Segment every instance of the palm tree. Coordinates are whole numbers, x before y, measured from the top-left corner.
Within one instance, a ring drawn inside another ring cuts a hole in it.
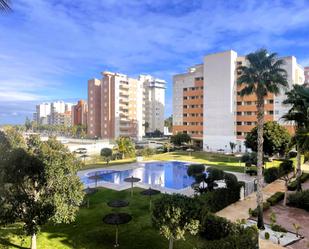
[[[10,0],[0,0],[0,11],[10,11],[11,9],[10,4]]]
[[[122,137],[124,136],[120,137],[116,140],[117,147],[116,150],[120,153],[121,153],[123,160],[125,157],[125,155],[129,155],[131,156],[133,155],[135,150],[135,146],[132,140],[128,137]]]
[[[287,99],[282,103],[287,104],[292,106],[288,113],[282,117],[287,121],[293,121],[296,127],[296,133],[293,139],[292,138],[293,145],[296,145],[297,153],[297,168],[296,172],[297,182],[297,191],[301,191],[301,183],[300,179],[301,173],[301,154],[307,150],[308,150],[308,145],[307,138],[308,140],[309,118],[309,88],[304,85],[294,85],[292,90],[286,93]]]
[[[287,72],[281,67],[284,65],[284,61],[278,58],[276,53],[270,53],[265,49],[261,49],[253,53],[247,54],[246,59],[248,62],[248,66],[240,66],[238,69],[241,74],[237,82],[239,86],[243,86],[242,90],[240,90],[240,96],[250,95],[254,94],[257,99],[257,127],[258,131],[257,144],[257,190],[258,226],[259,229],[264,229],[263,214],[263,192],[262,194],[263,180],[262,170],[263,168],[263,136],[264,114],[264,100],[268,93],[277,94],[281,91],[279,90],[288,86],[287,77]]]

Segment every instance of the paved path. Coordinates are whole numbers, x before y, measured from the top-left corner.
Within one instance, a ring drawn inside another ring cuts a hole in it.
[[[239,219],[249,219],[249,215],[248,211],[250,207],[252,209],[256,208],[256,193],[252,193],[243,200],[237,202],[229,206],[218,212],[217,213],[218,216],[224,217],[234,222]],[[284,193],[284,181],[280,180],[277,180],[272,183],[268,184],[267,186],[263,188],[263,197],[264,201],[269,197],[275,193],[279,191]],[[275,244],[270,241],[260,239],[260,249],[281,249],[285,247],[283,247]]]

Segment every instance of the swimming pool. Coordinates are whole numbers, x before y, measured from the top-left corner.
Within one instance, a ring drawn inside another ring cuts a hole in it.
[[[194,182],[194,178],[187,176],[187,169],[189,165],[188,163],[172,161],[173,162],[158,162],[142,163],[140,167],[132,169],[122,171],[106,170],[101,170],[93,171],[80,178],[85,185],[94,183],[97,181],[98,185],[101,182],[107,182],[116,184],[120,184],[124,183],[124,179],[132,176],[137,177],[141,179],[141,183],[151,186],[165,187],[166,188],[177,190],[183,189],[190,186]],[[89,179],[89,177],[96,175],[98,179]]]

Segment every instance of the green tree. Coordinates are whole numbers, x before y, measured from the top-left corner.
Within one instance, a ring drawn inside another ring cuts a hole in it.
[[[233,142],[231,142],[229,143],[231,150],[231,152],[234,153],[234,149],[235,149],[237,144]]]
[[[194,235],[198,233],[199,223],[196,213],[192,199],[183,195],[175,194],[172,195],[164,194],[161,198],[155,201],[153,210],[152,215],[152,220],[154,225],[160,230],[160,234],[169,240],[169,249],[173,249],[173,244],[174,240],[184,240],[187,232]]]
[[[301,183],[300,179],[301,173],[301,154],[309,150],[308,140],[309,138],[309,87],[304,85],[294,85],[290,91],[286,93],[286,99],[283,103],[291,106],[290,110],[283,117],[284,120],[294,122],[296,129],[296,133],[292,140],[292,144],[296,146],[297,154],[297,164],[296,168],[297,186],[297,191],[301,191]]]
[[[287,129],[276,122],[274,121],[270,121],[265,123],[264,122],[263,131],[263,150],[264,154],[271,156],[272,156],[276,153],[283,155],[287,152],[291,138],[291,137]],[[252,151],[257,152],[258,145],[257,142],[257,127],[255,127],[247,134],[245,142],[246,147],[252,149]]]
[[[262,173],[263,163],[263,145],[264,109],[265,97],[270,93],[277,95],[279,93],[281,88],[284,88],[288,86],[287,77],[287,72],[282,68],[284,64],[284,60],[278,58],[276,53],[270,53],[265,49],[261,49],[253,53],[247,54],[246,59],[248,62],[248,66],[240,66],[238,69],[240,75],[237,82],[240,87],[243,87],[240,92],[240,96],[250,95],[254,94],[257,99],[257,172],[257,206],[259,215],[258,216],[258,228],[264,229],[263,214],[263,195],[262,191],[263,183],[263,177]]]
[[[184,143],[189,143],[187,142],[191,141],[191,137],[188,134],[184,133],[178,133],[175,135],[171,136],[171,144],[172,142],[175,146],[179,146],[183,144]]]
[[[126,156],[133,157],[135,153],[135,145],[133,141],[128,137],[120,136],[116,141],[116,145],[117,143],[115,150],[122,155],[122,159],[124,159]]]
[[[25,233],[31,237],[31,249],[36,249],[36,236],[40,229],[40,227],[48,222],[61,223],[69,223],[75,220],[75,216],[82,201],[84,195],[82,190],[83,186],[79,178],[76,174],[80,165],[72,153],[59,142],[55,139],[51,137],[48,141],[42,142],[35,136],[31,136],[27,142],[27,148],[19,147],[13,148],[9,151],[7,159],[0,161],[5,177],[1,182],[0,219],[1,224],[8,224],[22,221]]]
[[[11,11],[10,2],[10,0],[0,0],[0,11]]]
[[[30,119],[27,117],[26,116],[25,125],[26,131],[30,130],[32,127],[32,125]]]
[[[100,156],[101,155],[103,157],[107,164],[108,165],[110,160],[111,160],[112,155],[113,153],[112,149],[108,148],[104,148],[102,149],[101,150]]]
[[[173,117],[171,114],[171,116],[166,119],[165,118],[164,125],[166,127],[168,127],[168,131],[171,132],[172,132],[173,124]]]

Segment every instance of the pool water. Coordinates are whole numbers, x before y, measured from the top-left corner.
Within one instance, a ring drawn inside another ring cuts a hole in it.
[[[172,161],[174,162],[156,162],[144,163],[141,167],[133,169],[121,171],[106,170],[96,171],[89,173],[85,176],[81,178],[84,184],[93,184],[96,180],[98,184],[103,181],[112,183],[119,184],[123,183],[125,178],[133,176],[141,179],[141,183],[147,184],[151,186],[158,186],[177,190],[185,188],[190,186],[194,182],[194,178],[187,176],[187,169],[189,165],[188,163],[180,162]],[[97,175],[97,180],[93,179],[89,179],[89,176],[94,176],[92,175]]]

